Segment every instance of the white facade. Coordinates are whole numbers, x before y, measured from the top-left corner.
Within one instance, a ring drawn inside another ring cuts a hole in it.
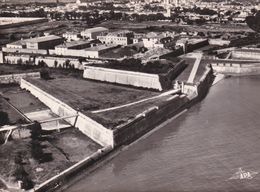
[[[102,43],[106,44],[121,45],[125,46],[131,43],[130,40],[132,38],[134,38],[134,36],[133,32],[125,30],[121,31],[119,31],[110,33],[106,35],[101,35],[96,38],[99,39]]]
[[[87,39],[97,39],[97,36],[102,35],[100,34],[107,33],[108,31],[108,29],[103,27],[94,27],[96,28],[87,29],[81,32],[81,36]]]
[[[80,36],[80,34],[78,33],[64,33],[62,36],[68,41],[77,41],[81,39]]]
[[[26,47],[26,42],[24,40],[21,40],[7,44],[6,45],[7,48],[17,49],[21,49]]]
[[[126,37],[121,37],[108,35],[106,36],[99,36],[97,37],[102,43],[107,44],[123,45],[124,46],[128,45],[128,38]]]

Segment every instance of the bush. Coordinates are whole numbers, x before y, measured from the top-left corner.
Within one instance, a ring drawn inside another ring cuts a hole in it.
[[[10,123],[8,115],[6,112],[0,111],[0,126],[2,126]]]
[[[42,69],[40,72],[40,77],[45,80],[47,80],[51,79],[50,76],[50,74],[48,70],[46,69]]]
[[[37,140],[41,137],[42,129],[42,128],[39,122],[34,122],[34,124],[29,127],[31,135],[32,140]]]
[[[22,181],[22,189],[28,190],[32,188],[33,188],[34,185],[32,181],[29,177],[29,175],[25,170],[23,164],[22,154],[21,152],[17,152],[14,158],[15,168],[13,174],[12,172],[12,176],[14,176],[16,181]]]

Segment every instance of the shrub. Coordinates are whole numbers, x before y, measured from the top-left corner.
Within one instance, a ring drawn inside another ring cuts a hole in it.
[[[16,181],[22,181],[22,189],[28,190],[32,188],[33,188],[34,185],[32,181],[29,177],[29,175],[24,168],[23,163],[22,154],[21,152],[17,152],[14,158],[15,168],[13,174],[12,172],[12,176],[14,176]]]
[[[36,140],[32,140],[31,143],[31,154],[34,159],[38,161],[38,163],[43,163],[48,162],[53,160],[52,154],[50,153],[44,153],[43,148],[43,147],[40,142],[41,141]]]
[[[34,122],[34,124],[29,127],[31,135],[32,140],[38,140],[41,136],[42,128],[39,122]]]
[[[10,121],[9,120],[8,114],[6,112],[0,111],[0,126],[2,126],[8,124],[9,124]]]
[[[44,68],[44,70],[43,68],[40,72],[40,77],[45,80],[47,80],[51,79],[50,76],[50,74],[48,70]]]

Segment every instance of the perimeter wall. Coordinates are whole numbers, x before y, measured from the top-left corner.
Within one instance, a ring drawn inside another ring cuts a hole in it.
[[[52,110],[52,112],[60,116],[65,116],[78,115],[78,117],[74,117],[66,119],[65,120],[69,123],[77,128],[83,133],[92,139],[96,142],[103,146],[114,145],[113,138],[113,134],[112,130],[107,129],[103,126],[85,115],[77,111],[61,101],[40,89],[29,82],[23,79],[21,81],[21,88],[29,91]]]
[[[20,83],[21,79],[24,78],[40,78],[40,73],[38,72],[34,72],[30,73],[24,73],[18,74],[2,75],[0,77],[0,84],[7,84],[16,83]]]
[[[108,82],[122,84],[127,85],[131,85],[137,87],[149,88],[154,89],[161,91],[163,90],[160,82],[159,75],[155,74],[150,74],[137,72],[133,72],[122,70],[118,70],[105,68],[89,66],[85,66],[84,68],[84,72],[83,77],[89,79]]]
[[[260,74],[260,63],[244,64],[235,64],[227,61],[227,63],[213,63],[211,64],[214,71],[215,71],[219,73],[233,74],[248,75],[253,75]]]

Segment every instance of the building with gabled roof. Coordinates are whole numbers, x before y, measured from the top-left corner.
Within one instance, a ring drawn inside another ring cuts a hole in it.
[[[81,36],[85,38],[86,39],[97,39],[97,36],[102,35],[100,34],[108,33],[109,30],[107,28],[103,27],[96,27],[94,28],[90,28],[85,30],[81,32]]]

